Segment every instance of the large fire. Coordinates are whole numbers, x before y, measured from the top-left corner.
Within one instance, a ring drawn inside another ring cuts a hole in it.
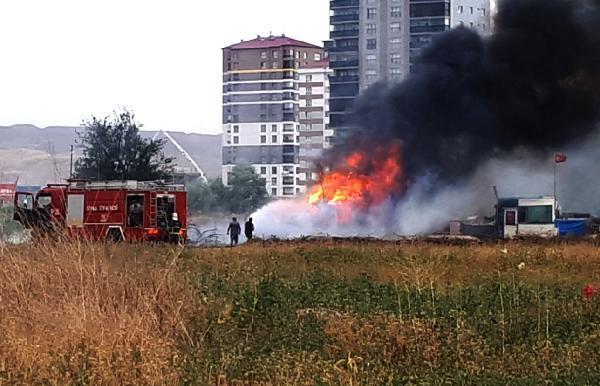
[[[313,187],[308,196],[308,205],[315,206],[321,202],[353,208],[364,208],[382,203],[394,193],[399,193],[402,189],[403,168],[400,162],[401,156],[401,148],[397,142],[386,146],[379,147],[370,152],[362,151],[355,152],[346,157],[343,164],[335,170],[322,175],[319,183]]]

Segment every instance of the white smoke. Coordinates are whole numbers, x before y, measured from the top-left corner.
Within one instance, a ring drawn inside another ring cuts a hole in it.
[[[501,158],[491,159],[479,167],[472,177],[441,188],[432,189],[436,177],[427,175],[418,179],[406,193],[403,199],[395,205],[387,203],[347,223],[337,220],[342,210],[337,206],[323,204],[313,210],[309,208],[304,197],[274,202],[257,211],[253,216],[258,237],[297,237],[306,235],[363,236],[416,235],[445,230],[450,220],[460,220],[470,216],[493,216],[496,199],[492,188],[496,185],[500,197],[529,197],[550,196],[554,194],[554,163],[551,155],[540,156],[521,149]],[[568,157],[567,163],[557,165],[557,196],[563,211],[600,214],[600,184],[598,169],[600,162],[600,132],[577,145],[564,150]]]

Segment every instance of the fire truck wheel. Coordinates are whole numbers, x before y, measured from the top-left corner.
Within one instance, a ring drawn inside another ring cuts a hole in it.
[[[124,241],[123,235],[121,229],[117,228],[110,228],[107,233],[107,240],[116,243]]]

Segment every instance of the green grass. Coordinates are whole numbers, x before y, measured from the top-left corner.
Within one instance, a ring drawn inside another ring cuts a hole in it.
[[[188,363],[182,370],[188,382],[215,380],[282,383],[439,384],[513,384],[537,384],[544,381],[560,383],[595,384],[600,378],[600,317],[597,299],[584,301],[581,290],[584,284],[576,281],[549,282],[548,276],[579,267],[576,261],[568,261],[557,249],[520,246],[493,272],[465,273],[463,280],[451,280],[457,275],[448,264],[464,264],[471,258],[473,270],[480,269],[476,248],[421,246],[418,251],[387,245],[349,245],[321,247],[304,244],[292,248],[288,246],[244,247],[226,254],[218,261],[203,261],[203,252],[191,252],[186,259],[186,276],[208,309],[208,319],[192,322],[196,337],[201,337],[203,349],[199,352],[187,347]],[[388,265],[388,272],[423,268],[426,272],[415,281],[400,273],[393,281],[379,269],[379,276],[359,271],[371,264]],[[519,261],[526,258],[532,263],[531,269],[522,271],[514,268],[507,260]],[[597,265],[596,250],[587,250],[594,255],[592,261]],[[543,274],[535,274],[543,267]]]
[[[418,242],[350,241],[258,242],[236,248],[185,248],[123,243],[119,245],[81,242],[36,244],[0,247],[0,384],[102,384],[337,385],[556,384],[597,385],[600,379],[600,295],[586,300],[582,291],[587,284],[600,285],[600,250],[594,242],[519,242],[453,245]]]

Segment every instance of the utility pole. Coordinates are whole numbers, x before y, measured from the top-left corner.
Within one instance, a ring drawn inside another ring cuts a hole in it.
[[[73,177],[73,154],[74,148],[72,144],[70,147],[70,166],[69,179],[70,181]]]
[[[557,162],[553,162],[554,170],[554,179],[553,183],[554,187],[554,193],[555,204],[556,206],[557,198]]]

